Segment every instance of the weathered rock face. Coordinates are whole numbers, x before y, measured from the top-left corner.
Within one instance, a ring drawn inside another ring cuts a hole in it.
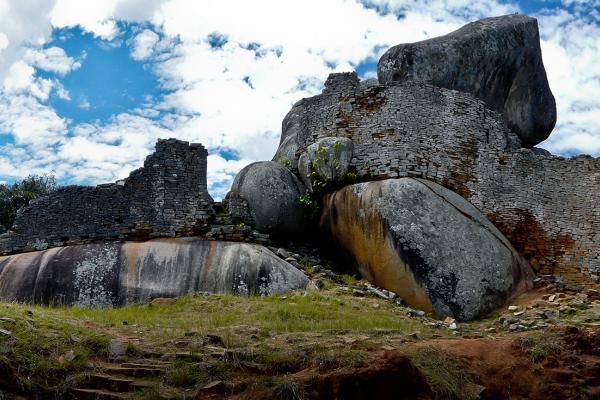
[[[316,191],[327,186],[332,183],[344,180],[348,171],[353,151],[353,144],[351,140],[347,138],[328,137],[320,139],[307,147],[306,152],[302,153],[298,162],[298,171],[303,182],[310,191]]]
[[[391,48],[381,58],[378,65],[378,79],[381,84],[410,80],[424,81],[436,86],[468,92],[485,101],[488,107],[505,115],[510,129],[517,133],[525,146],[530,147],[546,139],[554,127],[556,120],[556,110],[555,101],[548,84],[541,53],[537,20],[523,15],[508,15],[473,22],[447,35],[411,44],[402,44]]]
[[[411,306],[442,316],[450,316],[462,320],[470,320],[481,316],[503,304],[513,296],[532,286],[533,273],[528,264],[513,248],[506,238],[473,206],[457,194],[434,183],[420,179],[402,178],[351,185],[324,197],[321,225],[355,260],[362,275],[376,285],[395,292]]]
[[[239,204],[239,200],[243,200],[247,205],[254,227],[260,231],[275,235],[287,236],[301,234],[304,228],[304,214],[300,204],[300,196],[305,192],[305,188],[301,181],[286,168],[275,162],[264,161],[250,164],[240,171],[234,180],[229,198],[238,201],[234,204]]]
[[[277,294],[308,286],[309,280],[302,272],[280,259],[267,249],[259,245],[229,242],[205,241],[190,237],[174,239],[157,239],[145,242],[114,242],[54,248],[42,251],[0,257],[0,298],[42,304],[58,304],[88,306],[118,306],[149,301],[153,298],[178,296],[200,291],[215,293],[261,294]]]
[[[324,137],[340,137],[352,139],[354,150],[349,169],[357,173],[357,182],[402,177],[417,177],[433,181],[458,193],[484,213],[501,231],[537,272],[560,275],[572,283],[583,284],[600,281],[600,231],[600,188],[597,177],[600,172],[600,159],[587,156],[568,158],[554,156],[522,147],[518,136],[506,127],[502,115],[487,108],[484,102],[467,93],[436,87],[423,82],[407,81],[388,86],[363,85],[354,73],[331,75],[322,94],[302,100],[295,104],[284,120],[281,144],[276,155],[293,154],[295,158],[288,160],[291,166],[297,165],[298,158],[307,147]]]

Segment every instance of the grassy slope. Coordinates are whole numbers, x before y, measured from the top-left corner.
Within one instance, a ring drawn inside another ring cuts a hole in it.
[[[312,366],[346,366],[365,360],[370,353],[391,347],[400,348],[404,342],[420,339],[445,339],[483,334],[493,323],[493,316],[483,321],[460,325],[460,334],[442,327],[431,318],[411,318],[407,309],[391,302],[371,297],[354,297],[343,287],[331,287],[320,291],[302,291],[274,297],[244,297],[196,294],[180,298],[173,304],[132,306],[118,309],[56,308],[0,302],[0,317],[13,318],[16,322],[0,321],[0,328],[10,330],[10,336],[0,334],[0,388],[7,387],[9,392],[42,393],[46,397],[62,397],[78,372],[84,371],[89,361],[106,359],[108,342],[113,338],[123,338],[129,340],[131,357],[147,351],[163,354],[184,352],[194,356],[187,362],[180,362],[162,378],[162,382],[172,386],[196,388],[214,379],[224,379],[244,361],[266,365],[277,374]],[[437,353],[416,353],[415,360],[426,376],[428,368],[440,376],[440,385],[454,385],[459,388],[464,376],[455,377],[457,382],[447,382],[446,373],[438,374],[429,361],[436,356],[450,365],[454,362]],[[211,374],[199,373],[192,363],[201,360],[214,361],[214,347],[225,348],[226,352],[215,363]],[[205,335],[216,335],[223,341],[215,346],[207,345]],[[590,310],[585,309],[570,317],[590,320]],[[598,321],[598,315],[595,311],[591,319]],[[435,375],[427,379],[435,382]]]

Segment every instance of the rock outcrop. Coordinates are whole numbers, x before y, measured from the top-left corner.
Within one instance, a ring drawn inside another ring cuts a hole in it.
[[[320,224],[356,262],[362,275],[375,284],[396,293],[411,306],[444,317],[448,316],[462,320],[470,320],[483,315],[503,304],[513,296],[532,286],[533,273],[528,264],[513,248],[506,238],[474,207],[457,194],[432,182],[418,179],[402,178],[352,185],[325,196]]]
[[[309,280],[302,272],[279,258],[269,250],[259,245],[232,242],[205,241],[193,237],[170,239],[157,239],[145,242],[111,242],[54,248],[42,251],[0,257],[0,298],[34,303],[87,306],[118,306],[146,302],[159,297],[173,297],[197,292],[251,294],[263,295],[278,294],[308,286]]]
[[[300,203],[300,197],[306,190],[301,181],[287,168],[275,162],[255,162],[242,169],[235,178],[229,196],[230,201],[234,200],[234,207],[239,207],[240,202],[247,204],[248,211],[254,227],[260,231],[274,235],[285,236],[299,235],[303,233],[305,221],[303,210]]]
[[[381,58],[378,65],[378,78],[380,83],[386,85],[409,80],[423,81],[436,86],[470,93],[485,101],[488,107],[505,115],[509,128],[519,135],[524,146],[530,147],[546,139],[554,127],[556,120],[555,100],[549,87],[542,59],[537,20],[523,15],[515,14],[473,22],[447,35],[415,43],[398,45],[388,50]]]

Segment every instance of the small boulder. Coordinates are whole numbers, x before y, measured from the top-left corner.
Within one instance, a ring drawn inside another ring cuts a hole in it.
[[[531,147],[547,138],[554,127],[556,120],[556,109],[555,100],[548,83],[542,59],[537,19],[516,14],[484,19],[470,23],[447,35],[411,44],[401,44],[391,48],[383,55],[378,64],[378,78],[381,85],[410,80],[422,81],[441,87],[470,93],[487,103],[490,108],[505,115],[509,128],[519,135],[524,146]]]
[[[455,193],[435,183],[420,179],[400,178],[352,185],[325,196],[320,224],[350,257],[355,260],[362,275],[375,285],[397,293],[408,305],[444,317],[450,317],[460,320],[472,320],[493,310],[533,285],[533,274],[529,265],[513,248],[506,238],[472,205]]]
[[[353,153],[353,141],[347,138],[335,137],[326,137],[320,139],[307,147],[306,151],[301,154],[298,163],[298,169],[301,179],[310,191],[318,191],[327,187],[334,183],[345,180],[352,157]]]
[[[304,212],[300,203],[300,197],[306,190],[301,181],[287,168],[275,162],[267,161],[253,163],[242,169],[235,178],[230,191],[246,201],[256,230],[275,235],[289,236],[301,234],[304,229]]]
[[[128,341],[121,339],[115,338],[110,341],[108,345],[109,359],[118,359],[125,356],[127,354],[127,350],[129,343]]]

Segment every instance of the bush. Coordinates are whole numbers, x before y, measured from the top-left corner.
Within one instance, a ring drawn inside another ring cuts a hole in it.
[[[0,184],[0,233],[1,233],[12,227],[18,209],[28,205],[30,201],[36,198],[53,192],[57,187],[54,175],[31,175],[22,180],[9,185]]]

